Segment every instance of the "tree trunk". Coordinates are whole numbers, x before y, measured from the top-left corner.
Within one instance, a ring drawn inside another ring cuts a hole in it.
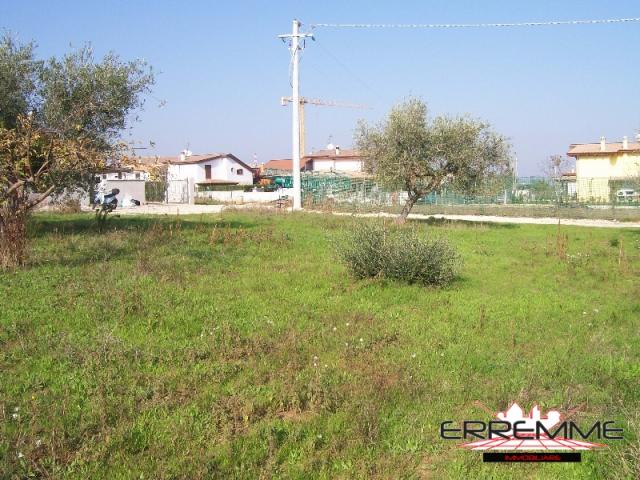
[[[26,235],[26,215],[20,211],[12,211],[7,208],[0,210],[0,269],[14,268],[23,264],[26,258],[26,248],[27,244]]]
[[[417,201],[419,197],[409,194],[408,198],[400,214],[396,219],[396,224],[404,224],[412,208]]]

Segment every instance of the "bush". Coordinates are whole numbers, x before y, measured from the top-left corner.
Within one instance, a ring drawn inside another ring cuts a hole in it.
[[[379,222],[359,222],[336,244],[338,257],[345,263],[353,275],[358,278],[381,277],[405,281],[411,284],[433,285],[440,286],[449,283],[458,273],[462,265],[461,258],[456,249],[446,239],[423,237],[415,229],[408,227],[389,226]]]
[[[76,198],[66,197],[57,202],[53,204],[53,208],[56,212],[64,214],[81,213],[82,211],[80,200]]]

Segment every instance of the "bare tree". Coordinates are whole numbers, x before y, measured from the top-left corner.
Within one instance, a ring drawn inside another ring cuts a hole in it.
[[[563,180],[563,174],[568,170],[571,165],[570,159],[558,154],[551,155],[543,165],[544,175],[550,179],[554,197],[554,203],[558,212],[560,207],[569,191],[565,192],[567,186]]]
[[[392,108],[385,120],[371,127],[361,120],[356,131],[356,145],[365,157],[365,169],[388,187],[407,191],[408,197],[398,218],[398,223],[404,223],[412,208],[419,199],[439,189],[446,184],[466,193],[471,193],[481,188],[483,182],[489,178],[502,175],[510,170],[510,147],[505,138],[492,131],[488,124],[470,118],[439,116],[432,120],[427,117],[427,105],[421,100],[412,98]]]

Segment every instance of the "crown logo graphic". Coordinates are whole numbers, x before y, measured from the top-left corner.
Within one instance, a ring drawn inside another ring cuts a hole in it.
[[[491,450],[509,450],[514,451],[519,450],[532,451],[541,450],[545,451],[554,450],[589,450],[606,446],[600,444],[559,437],[552,429],[563,422],[562,416],[558,410],[549,410],[544,416],[538,405],[534,405],[528,414],[515,402],[505,411],[496,413],[496,419],[502,422],[509,429],[501,429],[500,434],[492,433],[489,438],[459,445],[460,447],[472,450],[486,451]],[[517,426],[518,433],[514,432]]]

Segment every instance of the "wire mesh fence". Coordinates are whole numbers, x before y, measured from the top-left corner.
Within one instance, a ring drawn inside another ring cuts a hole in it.
[[[607,178],[557,179],[541,177],[520,177],[516,178],[507,178],[477,186],[473,194],[461,192],[451,186],[445,185],[440,189],[427,195],[419,200],[417,204],[428,205],[522,205],[526,204],[541,205],[609,205],[640,206],[640,178],[615,179]],[[334,175],[302,175],[303,200],[313,204],[331,201],[335,203],[375,205],[392,205],[403,202],[406,197],[405,192],[388,189],[369,178]]]
[[[478,186],[473,194],[468,194],[446,185],[419,200],[412,211],[418,213],[485,214],[515,216],[562,216],[570,218],[583,218],[633,220],[640,218],[640,178],[615,179],[605,178],[557,179],[541,177],[503,178]],[[303,205],[308,208],[331,209],[347,211],[376,211],[399,212],[407,198],[406,192],[388,189],[370,178],[315,174],[302,176]]]

